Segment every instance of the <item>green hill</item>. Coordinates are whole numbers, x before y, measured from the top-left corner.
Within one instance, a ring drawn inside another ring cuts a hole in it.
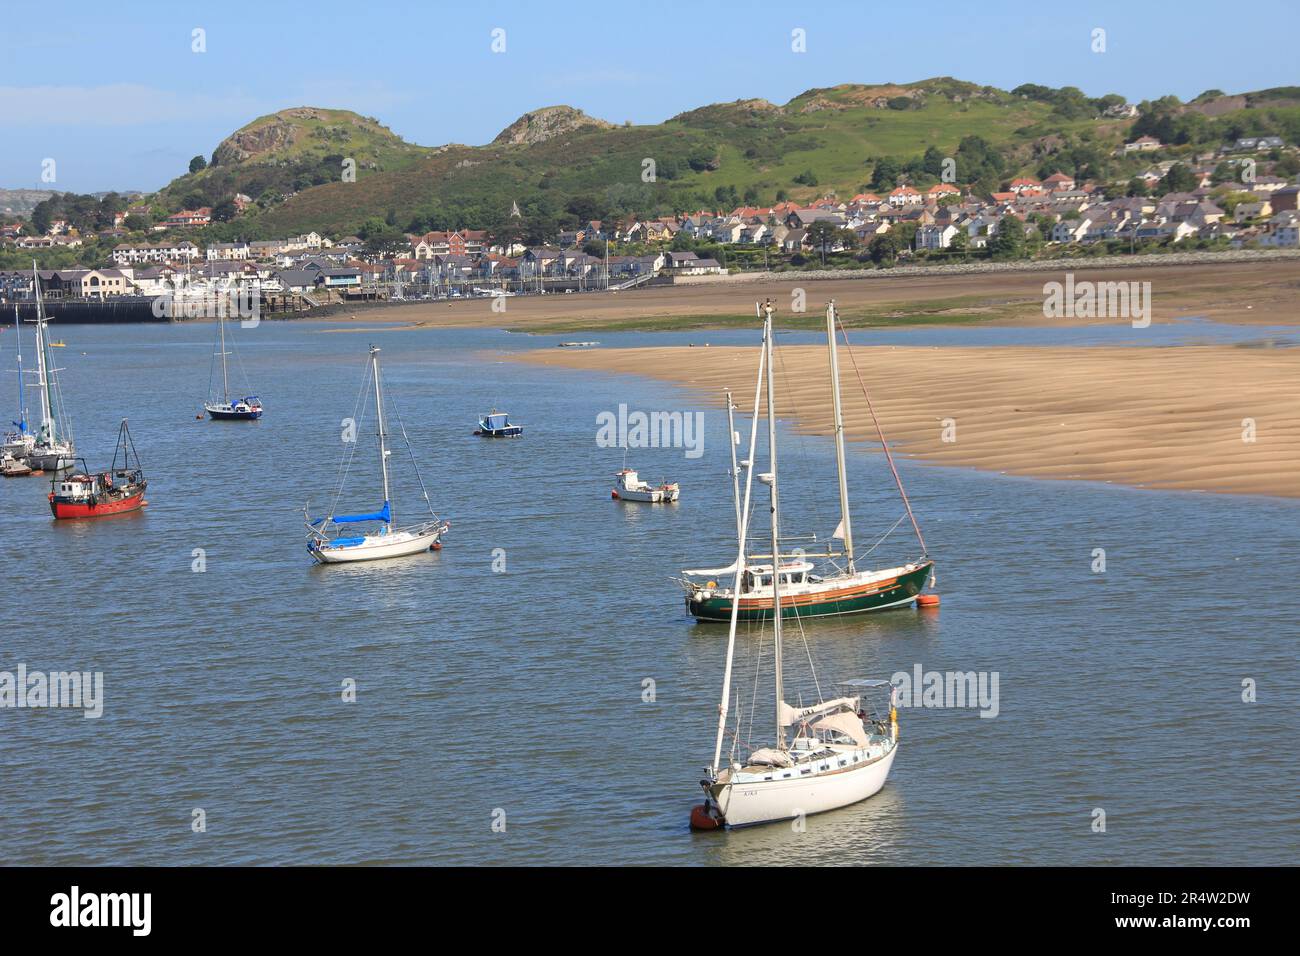
[[[158,195],[156,204],[168,210],[194,205],[218,205],[240,191],[259,203],[235,221],[209,227],[216,233],[253,238],[315,230],[338,235],[384,220],[391,231],[463,227],[518,232],[534,242],[581,220],[800,200],[890,187],[900,175],[920,186],[937,181],[942,158],[955,157],[957,181],[989,188],[1020,172],[1044,175],[1057,169],[1079,177],[1124,180],[1151,158],[1113,158],[1113,148],[1147,126],[1188,147],[1241,135],[1281,132],[1292,144],[1300,134],[1300,107],[1291,88],[1230,97],[1212,90],[1186,106],[1169,97],[1146,105],[1138,121],[1103,119],[1104,107],[1124,100],[1116,95],[1091,100],[1072,87],[1059,90],[1028,84],[1009,92],[943,77],[906,84],[848,85],[806,91],[782,106],[756,99],[704,106],[658,124],[614,126],[567,107],[547,107],[522,116],[488,145],[424,147],[408,144],[376,121],[345,111],[301,107],[260,118],[221,142],[207,168],[178,178]],[[342,181],[345,159],[355,160],[356,181]],[[514,202],[523,215],[510,218]]]

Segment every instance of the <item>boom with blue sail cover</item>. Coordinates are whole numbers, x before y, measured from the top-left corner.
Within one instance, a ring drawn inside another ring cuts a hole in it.
[[[385,501],[382,509],[378,512],[354,515],[336,515],[330,519],[336,524],[342,524],[375,521],[386,523],[391,523],[392,517],[390,503]]]

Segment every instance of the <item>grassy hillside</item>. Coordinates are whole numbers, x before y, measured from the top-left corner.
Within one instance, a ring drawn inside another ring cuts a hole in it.
[[[355,160],[357,177],[401,170],[431,151],[426,148],[407,143],[376,120],[344,110],[299,107],[260,117],[226,138],[216,147],[206,168],[179,177],[159,193],[158,200],[167,209],[199,205],[214,206],[240,192],[271,206],[285,197],[341,178],[345,158]]]
[[[406,143],[377,122],[343,111],[303,108],[259,118],[221,143],[209,168],[176,179],[158,197],[163,208],[218,203],[239,190],[259,200],[259,208],[213,230],[253,238],[315,229],[334,234],[354,232],[383,219],[390,230],[466,227],[516,232],[533,241],[582,220],[817,198],[832,192],[844,198],[865,188],[888,188],[899,175],[920,186],[936,181],[941,157],[957,158],[957,181],[995,188],[998,180],[1022,172],[1042,175],[1057,169],[1078,176],[1124,180],[1150,158],[1112,158],[1112,148],[1137,131],[1133,121],[1101,119],[1101,108],[1121,96],[1090,100],[1078,91],[1026,85],[1010,92],[944,78],[897,85],[846,85],[808,91],[781,106],[756,99],[706,106],[649,126],[611,126],[560,106],[528,114],[489,145],[428,148]],[[1290,88],[1235,96],[1210,91],[1186,106],[1169,99],[1150,104],[1137,124],[1165,129],[1172,142],[1196,143],[1281,129],[1300,136],[1300,105]],[[356,159],[356,182],[341,181],[343,158]],[[521,218],[510,219],[512,202],[520,207]]]

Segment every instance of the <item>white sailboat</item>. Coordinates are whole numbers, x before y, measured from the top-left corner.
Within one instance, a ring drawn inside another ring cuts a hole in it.
[[[15,303],[14,312],[15,344],[18,384],[18,419],[10,423],[17,430],[5,432],[3,444],[0,448],[0,457],[8,461],[20,461],[27,458],[35,444],[36,438],[29,430],[27,419],[28,413],[24,389],[21,347],[21,331],[18,308]]]
[[[756,747],[741,756],[739,734],[724,767],[723,757],[740,602],[741,578],[746,568],[746,543],[761,392],[766,379],[769,472],[758,477],[769,489],[773,564],[780,565],[779,505],[775,406],[772,367],[772,318],[769,310],[764,326],[764,340],[750,436],[743,505],[738,511],[738,545],[726,659],[713,760],[701,782],[706,801],[692,810],[691,825],[698,830],[745,826],[795,818],[843,807],[870,797],[883,787],[898,749],[898,728],[892,690],[887,681],[855,680],[841,683],[844,693],[809,706],[794,707],[785,700],[783,663],[782,574],[772,578],[776,728],[772,745]],[[890,692],[888,720],[865,713],[864,696],[888,688]]]
[[[37,315],[36,319],[37,387],[41,402],[41,422],[32,448],[28,455],[29,464],[34,470],[57,471],[72,467],[76,456],[75,443],[68,418],[64,409],[57,373],[62,370],[54,367],[49,351],[47,322],[44,313],[36,264],[33,260],[33,283]]]
[[[380,469],[382,477],[383,504],[380,511],[362,514],[340,515],[331,510],[329,514],[314,520],[310,518],[309,506],[304,509],[308,531],[307,547],[314,560],[322,564],[345,563],[400,557],[424,552],[438,546],[439,539],[449,527],[449,523],[438,519],[429,505],[430,520],[404,529],[394,529],[390,493],[387,439],[378,356],[380,348],[372,346],[370,350],[370,375],[373,379],[377,421]],[[360,535],[343,534],[341,526],[359,523],[379,524],[378,530]],[[429,498],[412,454],[412,463],[427,505]],[[342,480],[333,502],[337,505],[343,486]],[[352,454],[345,451],[345,464],[350,464]]]

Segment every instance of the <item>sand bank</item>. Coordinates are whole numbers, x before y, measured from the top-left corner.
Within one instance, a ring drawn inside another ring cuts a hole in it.
[[[888,437],[900,454],[935,462],[1051,479],[1089,479],[1152,488],[1300,497],[1300,350],[1217,346],[1165,348],[902,348],[856,346],[852,351]],[[729,386],[740,396],[752,393],[758,348],[542,349],[520,355],[519,360],[560,367],[640,374],[698,389],[699,400],[722,405],[721,390]],[[778,410],[810,432],[829,434],[830,409],[826,348],[788,345],[778,351]],[[875,434],[847,348],[840,351],[847,435],[852,439],[874,441]]]

